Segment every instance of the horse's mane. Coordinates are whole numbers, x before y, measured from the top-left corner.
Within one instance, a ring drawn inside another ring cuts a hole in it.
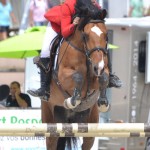
[[[87,23],[91,20],[100,20],[104,21],[105,17],[106,17],[107,13],[105,9],[102,9],[98,8],[98,6],[93,5],[91,1],[92,0],[77,0],[75,7],[76,14],[75,15],[75,16],[79,16],[81,19],[81,21],[79,25],[78,24],[78,29],[81,30],[82,30]]]

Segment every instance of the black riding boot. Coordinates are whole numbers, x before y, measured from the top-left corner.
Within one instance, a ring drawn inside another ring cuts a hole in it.
[[[118,77],[114,74],[112,72],[112,64],[110,58],[110,53],[108,48],[108,55],[107,53],[108,61],[108,67],[110,72],[109,77],[109,82],[108,87],[112,88],[110,87],[120,88],[122,85],[122,81],[118,78],[120,77]]]
[[[40,69],[40,76],[41,88],[40,88],[36,90],[28,90],[27,92],[31,95],[35,97],[39,97],[43,99],[48,100],[48,99],[50,95],[50,76],[49,72],[45,72],[47,71],[43,69],[49,68],[48,67],[50,59],[48,58],[40,58],[40,60],[36,62],[34,60],[35,65],[36,63],[37,65]]]

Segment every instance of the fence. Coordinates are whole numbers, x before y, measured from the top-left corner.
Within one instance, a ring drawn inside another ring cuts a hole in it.
[[[150,124],[138,123],[105,123],[100,124],[92,123],[82,123],[76,124],[78,123],[66,124],[68,123],[62,124],[63,123],[49,124],[44,123],[42,124],[29,124],[25,125],[21,124],[14,125],[6,124],[5,125],[0,127],[0,136],[36,136],[55,137],[149,137],[150,135]]]

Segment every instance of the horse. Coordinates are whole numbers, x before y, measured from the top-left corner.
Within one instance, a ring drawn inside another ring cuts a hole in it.
[[[48,102],[42,100],[41,107],[41,114],[43,123],[99,123],[99,108],[100,94],[102,90],[107,88],[109,77],[109,70],[107,64],[108,63],[107,56],[107,31],[104,20],[106,16],[106,10],[102,9],[97,11],[96,16],[93,11],[84,13],[83,17],[81,17],[80,22],[77,26],[74,33],[68,38],[62,41],[62,43],[59,49],[58,61],[56,69],[53,69],[52,74],[52,78],[50,84],[50,97]],[[59,137],[47,137],[46,142],[47,150],[64,150],[66,145],[70,148],[67,149],[71,150],[71,139],[75,145],[76,141],[76,138],[68,137]],[[83,137],[82,150],[90,150],[93,145],[94,141],[94,137]]]

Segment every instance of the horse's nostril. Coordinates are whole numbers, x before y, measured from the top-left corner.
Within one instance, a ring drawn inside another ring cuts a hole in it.
[[[94,72],[97,73],[98,69],[98,67],[96,66],[94,66]]]

